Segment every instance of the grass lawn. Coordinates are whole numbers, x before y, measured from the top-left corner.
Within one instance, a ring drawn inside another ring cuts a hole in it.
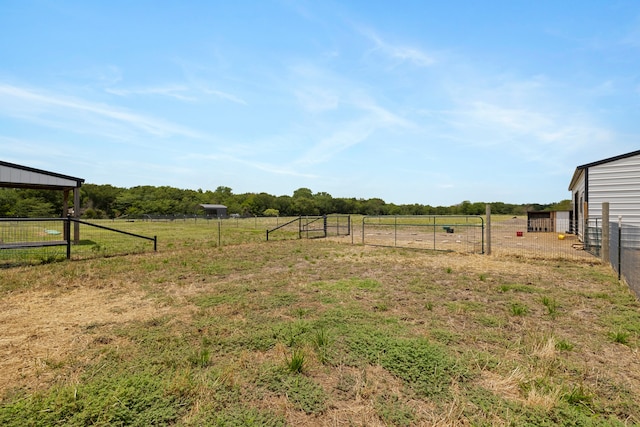
[[[159,239],[159,252],[3,269],[0,281],[0,352],[0,425],[183,425],[326,426],[427,425],[629,425],[640,423],[640,305],[609,268],[591,261],[533,260],[368,247],[322,240],[258,241],[218,247],[213,231],[209,240],[176,234]]]

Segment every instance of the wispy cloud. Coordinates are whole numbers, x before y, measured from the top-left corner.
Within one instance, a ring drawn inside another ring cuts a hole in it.
[[[222,99],[230,101],[237,104],[243,105],[247,105],[247,102],[241,98],[232,94],[215,89],[205,86],[200,86],[199,89],[204,93],[209,95],[213,95]]]
[[[236,156],[221,153],[219,154],[191,154],[180,157],[185,160],[196,160],[200,161],[205,160],[219,161],[220,162],[240,164],[249,168],[267,172],[271,174],[309,178],[317,178],[317,175],[297,171],[296,169],[286,165],[277,165],[240,158]]]
[[[52,118],[58,124],[54,126],[65,126],[68,130],[76,132],[81,123],[89,121],[95,124],[101,124],[111,128],[118,126],[136,130],[151,135],[159,137],[167,137],[175,135],[184,136],[191,138],[200,138],[199,132],[162,120],[134,113],[124,109],[100,103],[96,103],[57,94],[0,83],[0,114],[19,118],[43,124],[52,123]],[[94,129],[94,133],[100,133],[100,129]],[[85,132],[88,127],[84,127]]]
[[[171,85],[165,86],[143,88],[128,89],[112,88],[108,88],[104,90],[108,93],[120,96],[143,95],[151,95],[171,97],[183,101],[187,101],[191,102],[196,100],[195,97],[187,95],[189,89],[182,85]]]
[[[215,89],[202,84],[197,84],[191,87],[187,85],[171,85],[142,88],[115,88],[111,87],[105,89],[106,92],[114,95],[127,97],[136,95],[147,96],[160,96],[172,98],[182,101],[189,102],[195,102],[199,100],[202,94],[207,95],[211,95],[221,99],[242,105],[247,105],[246,101],[241,98],[230,93]]]
[[[434,58],[419,48],[400,44],[395,44],[388,42],[372,30],[366,29],[360,29],[361,34],[362,34],[375,44],[374,50],[383,54],[394,60],[402,62],[408,62],[420,67],[427,67],[432,65],[436,62]]]
[[[357,114],[359,117],[350,121],[335,124],[330,128],[326,130],[327,136],[322,138],[301,157],[296,160],[295,164],[308,165],[323,163],[351,147],[364,142],[374,133],[379,130],[389,128],[404,128],[413,126],[410,122],[381,107],[374,102],[362,97],[360,97],[348,103],[359,109]]]
[[[560,112],[547,109],[504,106],[480,101],[476,101],[461,105],[458,109],[430,113],[429,117],[437,117],[447,123],[447,135],[464,147],[475,150],[486,150],[483,155],[503,155],[508,154],[525,162],[532,162],[546,167],[550,171],[568,171],[568,165],[577,153],[612,141],[614,136],[610,131],[591,122],[586,118],[566,111]]]

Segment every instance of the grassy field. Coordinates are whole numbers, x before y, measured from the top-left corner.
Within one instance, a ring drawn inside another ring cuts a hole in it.
[[[608,268],[591,259],[566,261],[468,255],[361,246],[322,240],[263,241],[261,227],[244,227],[245,243],[219,245],[216,227],[197,233],[159,222],[153,229],[159,237],[159,252],[3,269],[0,281],[0,352],[0,425],[149,425],[360,426],[393,425],[631,425],[640,423],[640,304]],[[126,226],[141,233],[143,225],[132,223]]]

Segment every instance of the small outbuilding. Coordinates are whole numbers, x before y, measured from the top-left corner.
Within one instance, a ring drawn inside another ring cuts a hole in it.
[[[217,204],[199,204],[205,211],[205,216],[215,218],[227,218],[228,216],[227,211],[227,207],[223,205]]]
[[[610,207],[610,218],[615,221],[620,215],[625,224],[640,226],[640,150],[582,165],[577,167],[570,182],[569,189],[572,193],[573,215],[573,225],[572,230],[582,239],[584,235],[585,223],[591,219],[600,219],[602,215],[602,202],[608,202]]]
[[[571,227],[571,219],[572,213],[569,211],[531,211],[527,213],[527,232],[553,232],[566,233],[570,231]]]

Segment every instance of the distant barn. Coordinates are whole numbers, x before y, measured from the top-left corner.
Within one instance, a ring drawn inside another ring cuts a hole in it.
[[[227,211],[227,207],[223,205],[217,204],[199,204],[205,211],[205,216],[209,217],[218,218],[227,218],[228,216]]]

